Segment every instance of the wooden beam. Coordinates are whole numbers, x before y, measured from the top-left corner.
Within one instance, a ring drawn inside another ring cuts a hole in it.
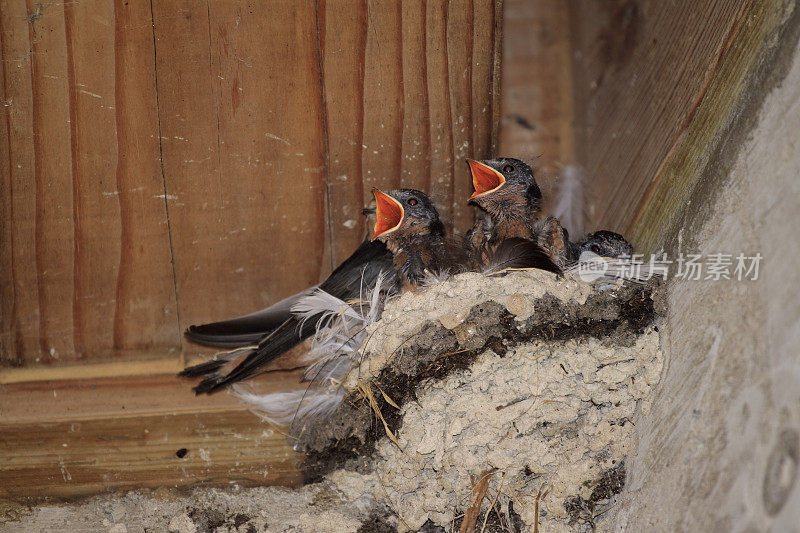
[[[297,465],[302,456],[293,451],[285,436],[250,413],[232,396],[225,393],[196,397],[190,389],[191,384],[172,375],[21,383],[0,386],[0,445],[4,451],[0,459],[0,495],[9,498],[69,497],[110,490],[140,487],[215,485],[292,485],[301,481]],[[252,384],[258,391],[286,389],[299,383],[299,372],[265,374]]]
[[[667,236],[678,234],[678,224],[693,195],[704,182],[712,183],[714,174],[724,173],[725,160],[735,157],[734,153],[715,155],[734,150],[735,146],[724,146],[729,131],[748,105],[759,101],[769,87],[763,80],[777,75],[778,66],[772,57],[779,51],[782,34],[788,29],[797,32],[797,6],[794,16],[788,19],[781,3],[767,0],[759,0],[752,3],[744,14],[743,22],[731,36],[726,51],[721,57],[707,90],[680,134],[637,207],[635,214],[628,227],[629,234],[642,252],[652,252],[664,247]],[[766,68],[766,72],[758,73],[758,68]],[[754,116],[758,109],[749,111]]]
[[[629,228],[663,163],[681,140],[687,126],[696,119],[696,110],[705,97],[709,86],[717,75],[720,61],[726,59],[732,38],[737,34],[753,1],[717,0],[706,2],[613,1],[569,3],[573,66],[576,160],[588,170],[591,198],[588,210],[592,226],[622,232]]]

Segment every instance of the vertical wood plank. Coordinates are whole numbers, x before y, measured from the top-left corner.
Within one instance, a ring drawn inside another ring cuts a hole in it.
[[[228,234],[238,250],[237,256],[248,259],[243,275],[249,280],[255,279],[273,293],[294,293],[315,283],[330,271],[329,236],[326,208],[326,177],[315,9],[314,5],[289,1],[270,3],[252,1],[210,4],[212,59],[212,81],[215,85],[219,112],[220,174],[234,191],[224,209],[225,224],[233,228]],[[253,235],[239,235],[245,229],[256,232],[256,240],[265,243],[249,252],[240,249],[254,240]],[[285,263],[287,257],[292,259],[292,269],[274,268]]]
[[[539,0],[532,2],[521,0],[507,0],[505,4],[502,82],[503,92],[499,153],[523,159],[534,165],[537,172],[537,180],[544,193],[545,207],[556,190],[554,177],[563,165],[573,162],[571,69],[568,6],[563,0]]]
[[[473,6],[473,12],[472,89],[473,121],[472,120],[473,156],[477,159],[483,159],[491,156],[491,138],[493,134],[493,99],[499,98],[499,94],[494,94],[495,56],[497,52],[495,45],[498,30],[497,25],[497,7],[494,1],[474,1]]]
[[[448,11],[447,0],[427,0],[426,5],[426,19],[425,35],[427,62],[427,80],[430,151],[431,193],[441,214],[448,222],[448,228],[452,228],[453,205],[462,200],[455,197],[454,180],[458,173],[454,174],[453,139],[451,127],[451,112],[449,82],[447,32]],[[467,168],[465,164],[462,171]]]
[[[402,157],[400,162],[401,180],[404,187],[413,188],[424,191],[430,191],[436,197],[435,191],[432,187],[432,181],[430,159],[430,141],[428,89],[427,82],[427,57],[425,33],[426,29],[426,1],[421,1],[402,2],[402,32],[401,36],[402,50],[402,84],[404,108],[402,131]]]
[[[3,280],[9,295],[2,314],[9,317],[3,336],[3,358],[19,365],[56,364],[78,360],[102,361],[114,358],[162,357],[167,349],[176,347],[179,335],[174,319],[175,305],[157,143],[150,6],[108,2],[75,4],[16,3],[3,5],[4,57],[17,65],[13,71],[4,70],[4,87],[11,100],[7,120],[9,160],[9,198],[11,229],[3,255],[10,263]]]
[[[237,292],[226,275],[219,270],[232,250],[219,247],[222,236],[229,231],[220,224],[223,195],[227,192],[219,176],[217,110],[213,96],[208,10],[207,4],[194,1],[154,1],[152,5],[155,40],[155,65],[158,96],[159,138],[165,187],[164,192],[173,249],[173,260],[179,305],[178,312],[181,319],[200,322],[220,319],[230,313],[246,312],[251,304],[242,290]],[[236,296],[229,299],[215,296],[215,291]],[[234,309],[231,299],[238,301],[242,309]]]
[[[3,161],[0,194],[0,227],[2,231],[0,238],[0,259],[2,263],[2,276],[0,281],[0,363],[19,366],[25,364],[26,357],[39,355],[39,331],[37,261],[34,244],[36,233],[36,189],[33,142],[29,142],[33,136],[33,106],[30,45],[26,5],[21,2],[0,3],[0,49],[2,53],[2,101],[4,108],[4,120],[0,130],[0,155]]]
[[[69,94],[70,89],[66,30],[63,7],[56,4],[41,5],[29,0],[27,6],[29,27],[31,69],[35,199],[35,235],[31,245],[35,248],[39,326],[38,336],[39,352],[34,352],[27,361],[50,363],[75,359],[74,338],[74,233],[73,154],[71,144],[71,122]]]
[[[446,27],[447,37],[448,76],[451,110],[451,127],[453,142],[453,180],[454,202],[452,208],[452,220],[455,228],[462,232],[473,223],[474,209],[466,204],[472,190],[472,184],[466,169],[465,158],[474,157],[472,80],[473,68],[474,22],[474,0],[450,0]]]
[[[115,77],[114,46],[114,11],[112,2],[64,3],[64,10],[69,87],[71,148],[72,152],[73,224],[74,247],[73,254],[74,288],[72,297],[74,357],[81,360],[92,353],[111,352],[113,339],[116,281],[119,270],[120,244],[120,209],[114,174],[117,158],[114,81]]]
[[[366,231],[364,219],[360,212],[371,191],[363,185],[362,158],[364,108],[364,90],[365,52],[367,28],[367,0],[355,2],[348,0],[320,0],[317,9],[317,18],[324,90],[324,111],[326,119],[330,220],[333,236],[333,265],[339,265],[359,245]]]
[[[115,71],[114,87],[117,157],[113,197],[118,197],[120,220],[120,246],[119,269],[116,281],[113,329],[113,352],[116,357],[161,357],[179,353],[181,332],[177,320],[177,310],[159,146],[153,32],[149,3],[114,0],[114,51]]]
[[[402,3],[389,0],[373,0],[367,2],[367,33],[365,49],[363,141],[362,161],[364,189],[367,193],[374,187],[394,189],[401,186],[403,118],[404,111],[402,26]]]
[[[331,268],[325,252],[328,238],[325,216],[325,178],[314,4],[290,2],[212,2],[205,6],[192,1],[182,2],[154,2],[163,158],[182,326],[248,313],[315,283]]]

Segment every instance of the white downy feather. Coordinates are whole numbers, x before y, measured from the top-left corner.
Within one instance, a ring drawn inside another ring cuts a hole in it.
[[[584,169],[577,165],[572,164],[566,166],[561,170],[559,183],[552,211],[552,215],[556,217],[567,230],[571,236],[579,236],[583,235],[587,202],[587,175]]]
[[[322,417],[330,415],[338,406],[343,397],[344,393],[340,387],[310,391],[304,389],[291,391],[266,394],[255,394],[248,385],[236,384],[231,387],[231,392],[247,405],[250,410],[266,421],[277,426],[289,426],[297,419],[302,420],[309,416]]]
[[[321,313],[309,355],[305,358],[310,364],[304,374],[304,380],[311,383],[303,390],[256,395],[248,385],[232,386],[232,393],[245,403],[249,409],[266,421],[279,426],[290,426],[292,435],[299,436],[309,420],[331,415],[346,395],[340,385],[342,379],[360,354],[360,349],[366,336],[366,326],[380,319],[385,301],[393,295],[384,293],[385,275],[380,273],[373,288],[366,289],[362,286],[360,299],[352,302],[345,302],[319,289],[297,302],[292,308],[292,312],[306,320]]]

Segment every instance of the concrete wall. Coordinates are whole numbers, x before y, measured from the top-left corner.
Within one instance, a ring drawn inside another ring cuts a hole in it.
[[[659,386],[654,407],[648,419],[639,421],[640,443],[637,453],[629,461],[628,483],[619,503],[602,522],[620,531],[800,531],[800,484],[797,480],[800,447],[800,255],[800,103],[800,50],[795,40],[781,45],[788,47],[782,61],[763,66],[765,71],[782,69],[786,77],[771,89],[760,86],[765,96],[750,112],[756,120],[743,119],[749,130],[731,138],[727,158],[708,166],[709,179],[687,207],[684,221],[668,250],[701,253],[763,254],[758,281],[707,281],[671,280],[668,286],[669,315],[664,326],[668,367]],[[722,179],[710,179],[722,169]]]

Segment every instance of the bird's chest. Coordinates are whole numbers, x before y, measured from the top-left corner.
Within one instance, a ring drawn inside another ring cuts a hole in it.
[[[418,284],[425,276],[427,271],[436,271],[437,257],[429,247],[421,243],[409,243],[404,245],[399,246],[394,253],[394,265],[404,285],[411,285]]]
[[[508,216],[496,221],[493,230],[493,234],[490,240],[491,244],[497,244],[505,240],[513,238],[521,238],[528,239],[532,238],[532,232],[524,217]]]

